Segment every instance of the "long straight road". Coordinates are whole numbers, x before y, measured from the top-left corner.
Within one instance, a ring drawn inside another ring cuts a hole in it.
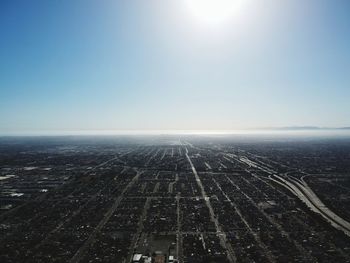
[[[274,263],[275,261],[271,253],[267,247],[263,244],[258,236],[258,235],[250,226],[246,220],[243,216],[241,212],[238,208],[237,206],[228,196],[223,190],[218,182],[214,179],[213,179],[218,188],[226,199],[227,200],[228,200],[230,204],[236,212],[241,219],[252,236],[257,243],[264,252],[267,257],[268,261]],[[232,181],[226,176],[226,177],[232,184]],[[238,186],[233,185],[236,187]]]
[[[208,208],[210,213],[211,219],[214,222],[218,236],[219,236],[221,245],[225,248],[228,253],[228,258],[231,263],[237,261],[235,256],[234,251],[230,244],[227,242],[227,238],[225,232],[222,231],[214,212],[214,211],[210,202],[210,198],[207,195],[205,191],[204,187],[198,174],[188,154],[188,150],[189,149],[185,148],[186,152],[186,157],[191,167],[192,171],[195,176],[197,183],[201,190],[202,197],[203,197]]]
[[[108,221],[116,210],[124,196],[124,195],[128,189],[132,187],[132,186],[137,180],[140,174],[139,170],[133,178],[127,185],[123,190],[121,194],[117,197],[113,204],[110,208],[106,213],[100,222],[96,227],[89,237],[77,251],[73,257],[71,258],[70,263],[76,263],[81,261],[85,253],[90,246],[95,242],[97,234],[98,234]]]

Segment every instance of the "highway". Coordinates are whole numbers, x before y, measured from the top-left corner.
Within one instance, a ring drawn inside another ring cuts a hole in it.
[[[284,187],[290,191],[302,201],[313,211],[319,214],[328,222],[334,227],[339,230],[344,232],[348,236],[350,236],[350,223],[339,216],[329,209],[317,196],[307,184],[304,180],[300,180],[291,178],[287,176],[277,175],[277,173],[269,168],[266,167],[251,160],[247,157],[242,157],[238,158],[237,156],[230,155],[231,159],[233,156],[237,160],[250,166],[261,170],[269,174],[269,179],[275,182]]]

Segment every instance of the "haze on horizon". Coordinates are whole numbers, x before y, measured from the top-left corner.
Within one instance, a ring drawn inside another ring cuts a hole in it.
[[[213,1],[183,0],[118,1],[104,0],[44,1],[5,0],[0,2],[0,133],[13,134],[22,132],[108,130],[230,130],[269,127],[304,126],[337,127],[348,127],[350,108],[350,2],[346,0],[324,1],[280,0],[235,0],[234,5],[227,6],[228,0]]]

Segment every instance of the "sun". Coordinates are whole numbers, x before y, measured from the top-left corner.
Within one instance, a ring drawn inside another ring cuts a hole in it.
[[[204,23],[215,25],[220,24],[231,19],[238,11],[242,1],[245,0],[185,0],[186,3],[190,12],[195,18]]]

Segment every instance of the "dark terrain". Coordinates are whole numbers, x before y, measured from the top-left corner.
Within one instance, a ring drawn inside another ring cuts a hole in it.
[[[285,138],[222,136],[168,136],[68,137],[2,137],[0,141],[0,262],[134,262],[175,262],[322,262],[350,262],[350,156],[350,138]]]

